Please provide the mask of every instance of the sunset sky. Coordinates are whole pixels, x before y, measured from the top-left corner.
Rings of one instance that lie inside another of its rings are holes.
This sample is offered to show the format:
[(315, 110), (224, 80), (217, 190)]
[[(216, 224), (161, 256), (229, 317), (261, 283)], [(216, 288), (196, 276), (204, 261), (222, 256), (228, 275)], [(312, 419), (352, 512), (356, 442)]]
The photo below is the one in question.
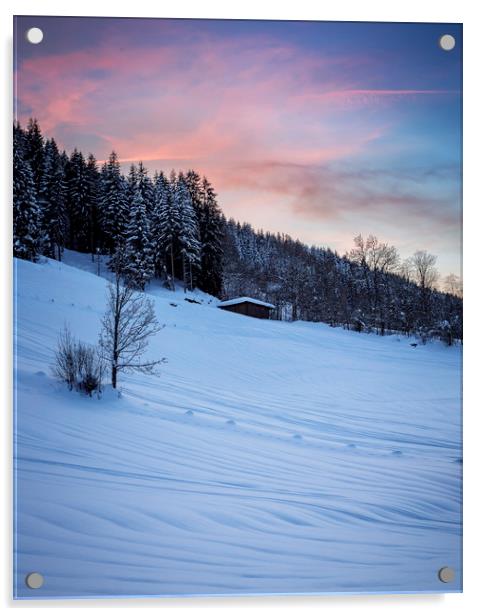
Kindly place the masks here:
[[(423, 247), (437, 255), (441, 274), (460, 273), (461, 177), (461, 26), (442, 24), (373, 24), (351, 23), (18, 17), (15, 24), (16, 115), (23, 125), (31, 115), (37, 117), (45, 135), (55, 137), (62, 148), (93, 152), (100, 161), (116, 150), (126, 170), (131, 163), (142, 160), (150, 171), (195, 168), (214, 183), (224, 213), (267, 230), (284, 232), (311, 244), (329, 246), (341, 253), (350, 248), (354, 235), (372, 233), (397, 246), (404, 257)], [(35, 25), (44, 31), (43, 43), (32, 45), (25, 40), (25, 31)], [(451, 53), (441, 50), (437, 42), (444, 33), (454, 34), (458, 45)]]

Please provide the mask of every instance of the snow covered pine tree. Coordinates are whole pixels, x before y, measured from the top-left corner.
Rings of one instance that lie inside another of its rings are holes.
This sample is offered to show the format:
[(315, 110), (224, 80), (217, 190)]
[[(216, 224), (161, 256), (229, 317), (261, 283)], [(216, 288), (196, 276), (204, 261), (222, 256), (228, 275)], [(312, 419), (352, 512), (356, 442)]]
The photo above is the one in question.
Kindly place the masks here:
[(32, 261), (36, 261), (41, 249), (41, 237), (40, 212), (37, 201), (34, 179), (30, 165), (24, 158), (24, 150), (22, 140), (22, 135), (19, 130), (14, 130), (13, 172), (13, 248), (14, 256)]
[(154, 274), (153, 258), (149, 224), (144, 201), (139, 188), (135, 186), (132, 199), (129, 205), (130, 216), (126, 231), (125, 250), (125, 262), (123, 268), (123, 272), (126, 279), (131, 285), (143, 290)]

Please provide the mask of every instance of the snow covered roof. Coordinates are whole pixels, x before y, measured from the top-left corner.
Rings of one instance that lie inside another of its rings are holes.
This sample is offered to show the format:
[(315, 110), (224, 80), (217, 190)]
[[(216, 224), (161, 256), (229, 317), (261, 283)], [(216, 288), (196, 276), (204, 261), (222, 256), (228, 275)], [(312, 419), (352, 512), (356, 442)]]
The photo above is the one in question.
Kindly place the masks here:
[(244, 303), (246, 302), (274, 309), (275, 307), (274, 305), (260, 300), (248, 297), (242, 297), (238, 298), (235, 298), (218, 303), (218, 307), (222, 307), (234, 305)]

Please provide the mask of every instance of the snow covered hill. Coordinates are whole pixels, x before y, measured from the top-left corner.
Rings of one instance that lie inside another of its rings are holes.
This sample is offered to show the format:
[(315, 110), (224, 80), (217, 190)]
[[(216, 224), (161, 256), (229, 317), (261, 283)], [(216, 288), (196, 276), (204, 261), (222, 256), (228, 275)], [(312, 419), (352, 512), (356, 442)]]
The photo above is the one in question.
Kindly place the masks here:
[[(69, 392), (54, 380), (50, 368), (59, 331), (66, 322), (83, 341), (96, 343), (105, 306), (106, 280), (86, 270), (96, 265), (78, 258), (75, 267), (50, 261), (40, 264), (16, 261), (16, 559), (15, 596), (22, 597), (207, 594), (440, 591), (456, 591), (461, 589), (461, 468), (460, 348), (447, 348), (438, 343), (412, 348), (407, 339), (352, 333), (321, 324), (262, 321), (219, 310), (214, 299), (197, 293), (200, 304), (185, 302), (183, 293), (151, 288), (159, 321), (166, 326), (149, 345), (148, 357), (168, 357), (160, 376), (121, 375), (122, 397), (109, 390), (100, 401)], [(33, 591), (24, 586), (25, 574), (39, 570), (46, 577), (43, 588)], [(436, 573), (444, 565), (456, 568), (456, 581), (443, 585)]]

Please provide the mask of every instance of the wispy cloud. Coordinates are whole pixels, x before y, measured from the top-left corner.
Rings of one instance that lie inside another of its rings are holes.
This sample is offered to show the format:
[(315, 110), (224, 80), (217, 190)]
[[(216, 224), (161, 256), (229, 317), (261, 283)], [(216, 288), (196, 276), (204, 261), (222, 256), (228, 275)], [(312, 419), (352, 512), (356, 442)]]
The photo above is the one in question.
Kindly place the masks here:
[(368, 218), (405, 238), (430, 222), (440, 235), (455, 226), (459, 211), (459, 177), (446, 171), (451, 151), (435, 147), (442, 136), (451, 135), (444, 117), (434, 129), (435, 112), (458, 100), (459, 91), (428, 78), (426, 87), (420, 87), (421, 78), (408, 88), (406, 75), (397, 82), (396, 70), (378, 55), (351, 53), (342, 47), (325, 52), (266, 33), (245, 31), (233, 37), (212, 35), (185, 22), (163, 22), (156, 36), (135, 26), (126, 38), (109, 22), (96, 44), (71, 49), (64, 39), (61, 48), (36, 56), (20, 57), (17, 70), (17, 96), (20, 119), (25, 122), (29, 115), (37, 116), (45, 133), (55, 136), (68, 151), (76, 145), (104, 160), (114, 148), (125, 165), (142, 159), (150, 168), (195, 167), (213, 179), (226, 212), (276, 230), (283, 223), (283, 230), (311, 238), (318, 224), (339, 237), (350, 234), (352, 220)]

